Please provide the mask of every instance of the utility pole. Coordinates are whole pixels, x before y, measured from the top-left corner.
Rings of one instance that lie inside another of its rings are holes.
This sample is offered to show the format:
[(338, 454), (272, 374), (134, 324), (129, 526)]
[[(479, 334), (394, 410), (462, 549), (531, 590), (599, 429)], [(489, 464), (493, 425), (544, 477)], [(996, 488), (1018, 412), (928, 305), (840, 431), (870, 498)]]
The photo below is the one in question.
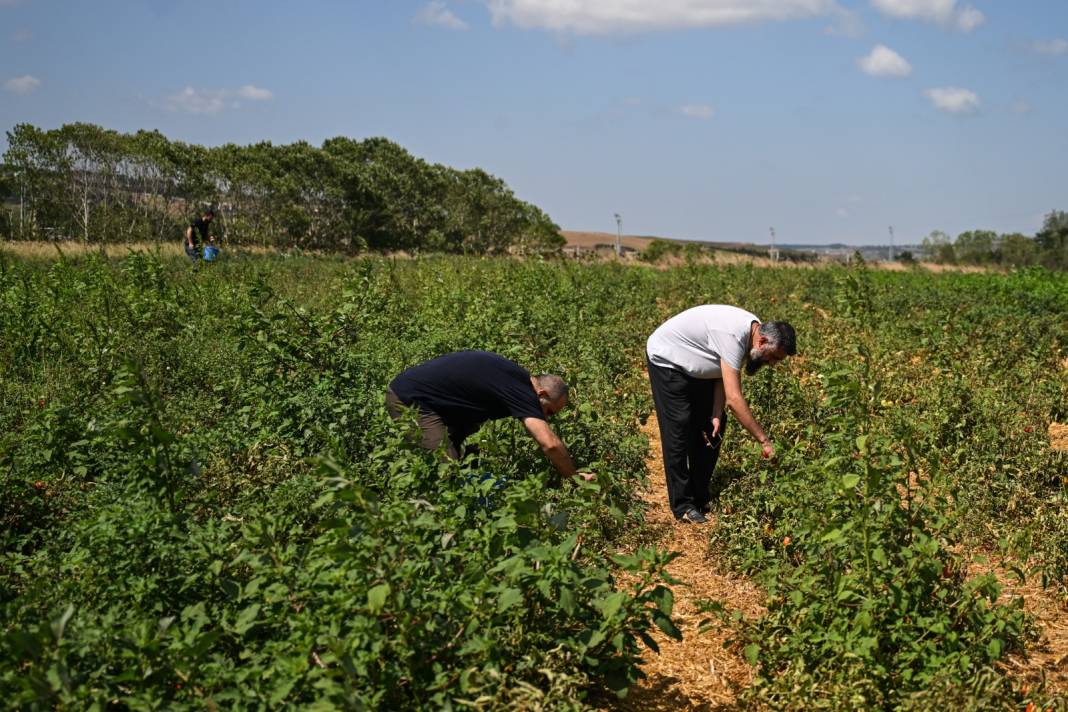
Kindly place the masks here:
[(778, 251), (776, 247), (776, 235), (774, 226), (769, 228), (771, 240), (771, 245), (769, 249), (769, 257), (773, 262), (777, 262), (779, 255)]
[(621, 258), (622, 252), (621, 238), (622, 226), (622, 219), (620, 214), (616, 213), (614, 215), (617, 225), (617, 236), (615, 248), (616, 256)]
[(890, 241), (889, 252), (889, 261), (894, 262), (894, 229), (892, 225), (889, 228)]

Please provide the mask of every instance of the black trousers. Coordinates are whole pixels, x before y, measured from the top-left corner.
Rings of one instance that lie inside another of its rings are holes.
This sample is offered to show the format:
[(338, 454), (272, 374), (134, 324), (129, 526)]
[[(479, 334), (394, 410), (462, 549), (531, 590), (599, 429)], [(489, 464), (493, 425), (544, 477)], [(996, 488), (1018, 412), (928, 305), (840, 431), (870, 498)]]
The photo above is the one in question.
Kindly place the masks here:
[(710, 502), (709, 486), (719, 455), (727, 420), (726, 412), (722, 415), (720, 430), (717, 436), (712, 435), (712, 415), (715, 380), (693, 378), (679, 371), (648, 363), (648, 370), (660, 432), (670, 507), (676, 517), (680, 517), (691, 507), (700, 509)]

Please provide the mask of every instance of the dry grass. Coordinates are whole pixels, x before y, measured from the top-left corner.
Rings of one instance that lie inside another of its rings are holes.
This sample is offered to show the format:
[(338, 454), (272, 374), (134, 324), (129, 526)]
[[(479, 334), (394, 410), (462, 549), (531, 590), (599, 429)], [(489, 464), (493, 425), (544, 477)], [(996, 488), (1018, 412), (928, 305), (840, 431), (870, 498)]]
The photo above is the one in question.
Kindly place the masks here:
[[(75, 257), (103, 253), (110, 258), (122, 257), (132, 252), (145, 252), (154, 253), (158, 251), (163, 257), (173, 257), (184, 256), (184, 250), (181, 241), (124, 243), (102, 245), (77, 242), (0, 241), (0, 251), (19, 258), (41, 260), (58, 259), (62, 256)], [(222, 248), (227, 253), (266, 254), (278, 252), (274, 249), (254, 246), (232, 247), (227, 246)]]
[(1048, 433), (1050, 440), (1050, 444), (1052, 449), (1057, 451), (1068, 452), (1068, 424), (1060, 424), (1052, 421), (1048, 428)]
[(109, 257), (120, 257), (132, 252), (159, 252), (164, 256), (177, 256), (185, 254), (179, 242), (159, 243), (138, 243), (97, 245), (78, 242), (48, 242), (12, 241), (0, 243), (0, 250), (19, 258), (40, 260), (57, 259), (62, 256), (75, 257), (102, 252)]
[(683, 634), (683, 641), (673, 641), (656, 629), (652, 635), (660, 647), (660, 654), (647, 650), (642, 666), (647, 678), (631, 689), (627, 698), (614, 704), (614, 709), (636, 712), (650, 710), (726, 710), (739, 708), (738, 694), (752, 683), (752, 670), (742, 657), (740, 650), (723, 648), (730, 632), (716, 629), (702, 634), (699, 630), (701, 621), (708, 617), (698, 609), (698, 602), (707, 599), (719, 600), (729, 611), (739, 610), (748, 618), (763, 614), (763, 593), (749, 581), (724, 572), (709, 555), (707, 527), (677, 524), (668, 506), (658, 426), (655, 416), (651, 416), (643, 430), (650, 440), (651, 450), (647, 464), (652, 488), (641, 494), (648, 507), (646, 519), (655, 543), (678, 552), (679, 556), (668, 567), (670, 574), (681, 582), (674, 587), (675, 603), (673, 617)]

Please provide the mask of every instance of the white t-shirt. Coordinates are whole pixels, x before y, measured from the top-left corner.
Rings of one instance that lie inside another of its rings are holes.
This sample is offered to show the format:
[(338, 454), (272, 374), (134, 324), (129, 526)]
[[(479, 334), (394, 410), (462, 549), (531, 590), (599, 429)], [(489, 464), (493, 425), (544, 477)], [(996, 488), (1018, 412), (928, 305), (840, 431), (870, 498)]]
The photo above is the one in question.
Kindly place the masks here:
[(702, 305), (687, 310), (669, 319), (653, 332), (647, 342), (647, 354), (652, 365), (676, 369), (698, 379), (722, 379), (721, 359), (736, 369), (741, 369), (747, 354), (752, 322), (761, 322), (755, 315), (742, 309), (727, 305)]

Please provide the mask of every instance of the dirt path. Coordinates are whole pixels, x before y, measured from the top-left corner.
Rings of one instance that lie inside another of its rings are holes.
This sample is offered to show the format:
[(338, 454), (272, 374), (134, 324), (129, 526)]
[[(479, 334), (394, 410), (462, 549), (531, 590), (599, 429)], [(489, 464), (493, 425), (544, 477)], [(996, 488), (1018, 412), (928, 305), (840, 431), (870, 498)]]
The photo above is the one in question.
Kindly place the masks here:
[(1009, 571), (1010, 562), (999, 560), (995, 555), (992, 560), (984, 556), (979, 559), (974, 558), (968, 563), (970, 574), (994, 574), (1003, 588), (999, 602), (1006, 605), (1017, 598), (1022, 599), (1025, 611), (1032, 616), (1038, 633), (1038, 639), (1028, 646), (1027, 655), (1010, 655), (1001, 667), (1010, 675), (1030, 686), (1036, 687), (1044, 680), (1048, 692), (1062, 697), (1068, 702), (1068, 609), (1059, 603), (1051, 592), (1043, 588), (1037, 576), (1033, 575), (1023, 582)]
[[(637, 712), (667, 710), (695, 710), (724, 712), (741, 709), (737, 695), (752, 683), (752, 670), (737, 650), (723, 648), (729, 632), (716, 630), (701, 634), (698, 629), (705, 616), (697, 607), (698, 600), (717, 599), (730, 611), (741, 611), (748, 619), (763, 614), (763, 594), (751, 581), (729, 574), (710, 557), (708, 547), (708, 526), (678, 525), (668, 506), (658, 425), (654, 414), (642, 429), (651, 442), (647, 465), (651, 487), (640, 495), (647, 505), (646, 526), (649, 531), (648, 543), (680, 553), (667, 570), (681, 583), (673, 587), (676, 599), (673, 617), (684, 637), (677, 643), (656, 630), (651, 633), (660, 647), (659, 655), (647, 649), (641, 666), (647, 677), (631, 689), (627, 699), (613, 703), (610, 709)], [(1045, 678), (1047, 689), (1055, 694), (1068, 694), (1068, 613), (1034, 582), (1020, 584), (996, 566), (970, 564), (975, 573), (993, 571), (1004, 585), (1003, 600), (1021, 595), (1040, 632), (1040, 640), (1029, 648), (1029, 659), (1013, 656), (1005, 664), (1006, 672), (1032, 685)]]
[(651, 415), (643, 431), (650, 440), (650, 456), (647, 463), (651, 488), (641, 494), (648, 506), (646, 522), (651, 532), (651, 543), (681, 553), (668, 567), (670, 574), (682, 583), (673, 587), (675, 598), (673, 617), (683, 634), (682, 642), (673, 641), (657, 630), (652, 635), (660, 647), (660, 655), (647, 650), (642, 667), (647, 677), (632, 689), (627, 698), (616, 705), (615, 709), (632, 711), (681, 710), (726, 710), (738, 708), (737, 694), (751, 683), (752, 671), (738, 651), (723, 648), (728, 632), (715, 630), (699, 634), (700, 622), (707, 617), (696, 606), (700, 599), (717, 599), (730, 610), (740, 610), (747, 618), (762, 614), (763, 594), (754, 584), (719, 570), (708, 552), (708, 526), (678, 525), (668, 506), (658, 426), (655, 416)]

